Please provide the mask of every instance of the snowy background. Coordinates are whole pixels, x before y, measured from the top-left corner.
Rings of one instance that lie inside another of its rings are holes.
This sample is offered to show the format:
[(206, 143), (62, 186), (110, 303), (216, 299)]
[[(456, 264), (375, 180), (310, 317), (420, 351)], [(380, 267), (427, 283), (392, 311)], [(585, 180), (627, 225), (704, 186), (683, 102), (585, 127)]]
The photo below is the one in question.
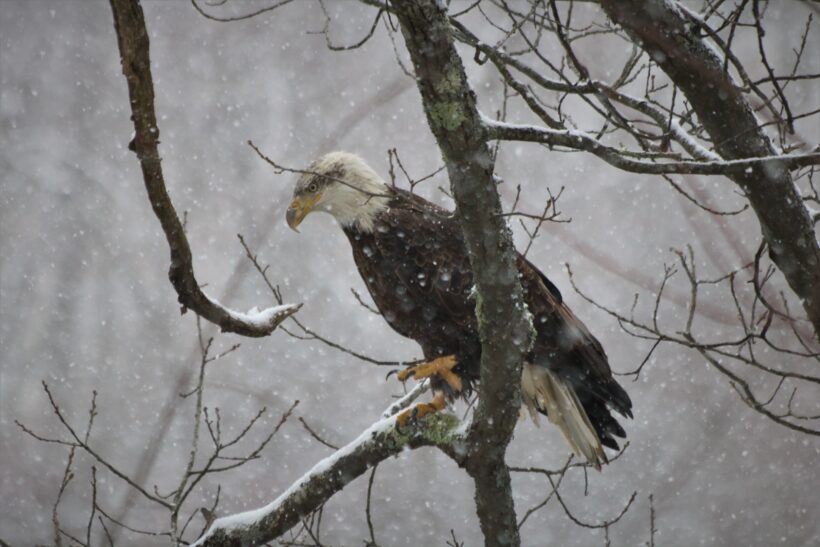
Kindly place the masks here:
[[(0, 360), (0, 538), (16, 546), (52, 542), (51, 513), (68, 450), (34, 441), (13, 424), (16, 419), (44, 434), (63, 435), (40, 386), (46, 380), (73, 424), (84, 427), (92, 390), (97, 390), (99, 415), (91, 441), (103, 455), (136, 477), (143, 468), (145, 485), (167, 491), (183, 468), (189, 445), (192, 404), (175, 395), (190, 388), (198, 357), (194, 315), (181, 315), (168, 277), (168, 248), (146, 197), (136, 158), (126, 147), (133, 129), (107, 1), (0, 1), (0, 105), (2, 192), (0, 196)], [(186, 210), (197, 275), (209, 294), (238, 310), (275, 304), (236, 240), (239, 232), (266, 263), (288, 302), (304, 302), (299, 319), (328, 337), (381, 359), (417, 358), (419, 351), (355, 301), (349, 288), (364, 292), (346, 241), (329, 216), (311, 215), (296, 235), (283, 219), (295, 177), (275, 174), (245, 143), (250, 138), (274, 159), (297, 168), (333, 148), (357, 152), (387, 177), (387, 149), (395, 147), (412, 176), (420, 177), (441, 166), (413, 81), (401, 71), (384, 27), (359, 51), (329, 52), (319, 31), (325, 22), (316, 2), (297, 2), (271, 14), (232, 24), (207, 21), (182, 0), (145, 2), (166, 182), (177, 209)], [(658, 545), (799, 545), (820, 542), (817, 474), (819, 441), (769, 422), (743, 405), (726, 381), (694, 354), (671, 346), (657, 352), (637, 382), (621, 379), (635, 404), (635, 420), (624, 423), (631, 444), (622, 458), (590, 477), (587, 497), (582, 471), (569, 472), (560, 490), (575, 514), (588, 521), (614, 517), (634, 490), (636, 503), (610, 534), (614, 545), (637, 545), (649, 540), (649, 494), (654, 494)], [(673, 249), (693, 244), (701, 274), (714, 278), (744, 263), (756, 250), (760, 233), (752, 213), (716, 219), (691, 205), (658, 179), (621, 173), (589, 155), (549, 153), (537, 146), (511, 143), (502, 147), (497, 167), (508, 207), (520, 183), (524, 210), (539, 212), (548, 189), (567, 187), (558, 206), (573, 223), (546, 226), (528, 255), (560, 288), (571, 306), (603, 342), (615, 371), (632, 370), (649, 349), (574, 294), (561, 263), (570, 263), (582, 290), (609, 306), (628, 313), (635, 291), (647, 294), (635, 281), (657, 286)], [(344, 444), (373, 422), (401, 388), (379, 368), (313, 342), (294, 340), (280, 331), (261, 341), (220, 334), (215, 344), (223, 350), (240, 341), (241, 349), (211, 367), (204, 404), (221, 409), (225, 426), (242, 427), (261, 406), (268, 406), (264, 425), (271, 428), (295, 399), (302, 401), (296, 411), (332, 443)], [(481, 544), (469, 478), (442, 454), (430, 449), (407, 453), (380, 466), (374, 490), (376, 538), (384, 545), (444, 545), (452, 530), (467, 545)], [(223, 486), (220, 514), (261, 506), (331, 451), (311, 438), (293, 418), (258, 460), (239, 470), (204, 482), (192, 508), (209, 505), (218, 481)], [(358, 545), (368, 536), (364, 508), (366, 476), (332, 499), (325, 511), (323, 537), (331, 545)], [(522, 527), (524, 545), (603, 545), (603, 532), (577, 528), (553, 500)], [(511, 465), (561, 467), (569, 453), (558, 433), (525, 421), (519, 425), (507, 459)], [(133, 496), (120, 480), (100, 470), (100, 502), (140, 529), (165, 530), (166, 514)], [(770, 4), (767, 51), (774, 66), (789, 66), (806, 14), (798, 1)], [(89, 457), (79, 454), (76, 476), (60, 506), (64, 527), (81, 533), (90, 508)], [(333, 41), (352, 44), (368, 32), (375, 11), (351, 2), (330, 2)], [(500, 81), (489, 66), (477, 66), (467, 51), (464, 60), (483, 111), (491, 115), (499, 108)], [(720, 208), (736, 209), (743, 203), (727, 179), (691, 177), (684, 183), (706, 190)], [(539, 477), (515, 475), (514, 486), (519, 514), (547, 496), (548, 484)], [(580, 50), (600, 77), (619, 69), (627, 50), (591, 46)], [(789, 87), (796, 112), (818, 108), (818, 84)], [(817, 31), (810, 35), (805, 73), (820, 73)], [(451, 206), (436, 186), (448, 184), (441, 175), (418, 188), (424, 196)], [(684, 317), (685, 309), (667, 303), (663, 319), (671, 326)], [(817, 120), (798, 126), (808, 143), (819, 140)], [(123, 532), (120, 545), (149, 545), (152, 539)], [(737, 49), (742, 58), (755, 59), (753, 42)], [(684, 297), (686, 288), (680, 278), (672, 291)], [(724, 328), (701, 317), (703, 330)], [(717, 295), (711, 303), (729, 310)], [(261, 427), (249, 441), (264, 438)]]

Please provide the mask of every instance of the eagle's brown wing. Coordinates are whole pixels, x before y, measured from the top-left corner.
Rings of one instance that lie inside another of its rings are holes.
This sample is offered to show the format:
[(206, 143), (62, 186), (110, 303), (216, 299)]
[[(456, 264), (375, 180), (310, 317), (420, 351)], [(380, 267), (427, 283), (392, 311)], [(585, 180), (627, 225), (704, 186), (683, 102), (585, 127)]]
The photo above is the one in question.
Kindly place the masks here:
[(545, 367), (569, 385), (574, 391), (604, 445), (616, 449), (618, 445), (612, 436), (625, 437), (625, 432), (612, 416), (609, 409), (613, 409), (625, 416), (632, 417), (632, 404), (626, 392), (614, 379), (605, 353), (600, 343), (563, 302), (558, 291), (537, 268), (520, 255), (518, 265), (527, 304), (533, 316), (536, 338), (530, 357), (530, 362), (535, 365)]

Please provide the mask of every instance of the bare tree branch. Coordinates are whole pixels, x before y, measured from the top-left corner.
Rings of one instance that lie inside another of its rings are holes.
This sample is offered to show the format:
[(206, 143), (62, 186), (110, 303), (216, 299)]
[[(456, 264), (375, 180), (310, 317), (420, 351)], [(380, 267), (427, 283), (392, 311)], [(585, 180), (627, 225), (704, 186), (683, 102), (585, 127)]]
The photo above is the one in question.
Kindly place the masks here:
[(138, 0), (110, 0), (121, 58), (122, 69), (128, 85), (130, 102), (135, 129), (135, 136), (129, 147), (137, 154), (142, 170), (145, 186), (154, 212), (159, 220), (171, 250), (170, 280), (178, 294), (183, 313), (189, 308), (225, 331), (255, 337), (268, 336), (285, 319), (297, 311), (302, 305), (282, 305), (247, 314), (236, 312), (222, 306), (203, 293), (194, 275), (192, 253), (184, 229), (166, 189), (158, 147), (159, 143), (159, 130), (154, 109), (154, 95), (149, 56), (149, 41), (142, 10)]
[[(280, 0), (271, 5), (240, 16), (219, 17), (208, 13), (198, 4), (197, 0), (191, 0), (192, 5), (200, 15), (210, 20), (220, 22), (232, 22), (250, 19), (266, 12), (270, 12), (294, 1), (295, 0)], [(225, 0), (219, 4), (212, 4), (215, 5), (221, 5), (225, 3)]]
[[(702, 279), (697, 275), (693, 251), (689, 248), (687, 253), (676, 251), (680, 267), (684, 272), (690, 289), (689, 310), (680, 328), (674, 331), (663, 327), (659, 318), (662, 314), (660, 304), (665, 289), (678, 270), (670, 266), (666, 267), (663, 281), (656, 297), (650, 320), (641, 320), (635, 317), (636, 302), (629, 317), (597, 302), (577, 287), (569, 269), (571, 285), (583, 299), (615, 318), (623, 330), (632, 336), (652, 342), (647, 359), (660, 343), (670, 343), (694, 350), (716, 370), (726, 377), (743, 402), (753, 410), (779, 424), (799, 432), (814, 436), (820, 435), (820, 428), (816, 424), (819, 415), (806, 415), (795, 411), (793, 404), (798, 385), (820, 385), (820, 377), (804, 366), (810, 361), (820, 362), (820, 351), (807, 347), (803, 350), (781, 347), (771, 336), (771, 324), (776, 315), (760, 300), (758, 261), (716, 279)], [(706, 341), (696, 333), (695, 318), (702, 286), (725, 287), (729, 291), (738, 311), (736, 324), (740, 337), (731, 340), (725, 333), (718, 341)], [(735, 279), (741, 272), (750, 269), (751, 284), (755, 286), (751, 304), (742, 305), (735, 284)], [(762, 361), (754, 346), (761, 343), (770, 348), (778, 364), (770, 365)], [(777, 385), (770, 396), (761, 396), (756, 385), (763, 378), (776, 379)], [(787, 401), (774, 401), (785, 381), (796, 382), (793, 392)], [(752, 369), (762, 375), (754, 383), (742, 374), (743, 369)], [(797, 358), (793, 366), (788, 367), (782, 362), (787, 357)], [(640, 374), (643, 363), (632, 374)], [(790, 318), (784, 314), (783, 319), (789, 322)], [(802, 365), (798, 370), (790, 369)]]

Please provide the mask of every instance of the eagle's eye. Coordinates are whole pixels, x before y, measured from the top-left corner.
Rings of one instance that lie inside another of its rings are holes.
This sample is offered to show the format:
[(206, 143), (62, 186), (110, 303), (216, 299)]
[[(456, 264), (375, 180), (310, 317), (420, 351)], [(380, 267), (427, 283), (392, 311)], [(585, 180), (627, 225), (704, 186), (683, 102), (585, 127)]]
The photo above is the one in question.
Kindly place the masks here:
[(318, 190), (318, 186), (317, 183), (313, 182), (308, 187), (308, 192), (313, 193), (314, 193)]

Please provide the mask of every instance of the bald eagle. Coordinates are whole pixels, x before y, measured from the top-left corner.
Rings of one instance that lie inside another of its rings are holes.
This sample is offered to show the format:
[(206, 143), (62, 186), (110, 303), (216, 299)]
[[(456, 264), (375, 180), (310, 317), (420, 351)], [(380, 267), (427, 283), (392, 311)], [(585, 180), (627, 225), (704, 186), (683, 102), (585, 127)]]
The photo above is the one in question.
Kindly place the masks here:
[[(444, 408), (449, 400), (469, 392), (480, 376), (481, 345), (476, 321), (471, 268), (460, 225), (454, 214), (414, 194), (386, 184), (358, 155), (335, 151), (316, 159), (297, 181), (285, 220), (294, 231), (311, 211), (323, 211), (335, 217), (349, 241), (358, 270), (379, 311), (394, 331), (419, 343), (426, 362), (401, 372), (399, 378), (430, 378), (434, 394), (432, 402), (418, 405), (398, 418), (401, 424)], [(625, 437), (625, 432), (611, 414), (611, 410), (632, 418), (630, 397), (613, 378), (605, 352), (598, 341), (564, 303), (556, 286), (520, 253), (516, 259), (526, 303), (533, 318), (536, 338), (524, 364), (521, 381), (523, 405), (537, 423), (540, 412), (563, 433), (573, 451), (596, 467), (607, 461), (603, 446), (618, 450), (615, 437)]]

